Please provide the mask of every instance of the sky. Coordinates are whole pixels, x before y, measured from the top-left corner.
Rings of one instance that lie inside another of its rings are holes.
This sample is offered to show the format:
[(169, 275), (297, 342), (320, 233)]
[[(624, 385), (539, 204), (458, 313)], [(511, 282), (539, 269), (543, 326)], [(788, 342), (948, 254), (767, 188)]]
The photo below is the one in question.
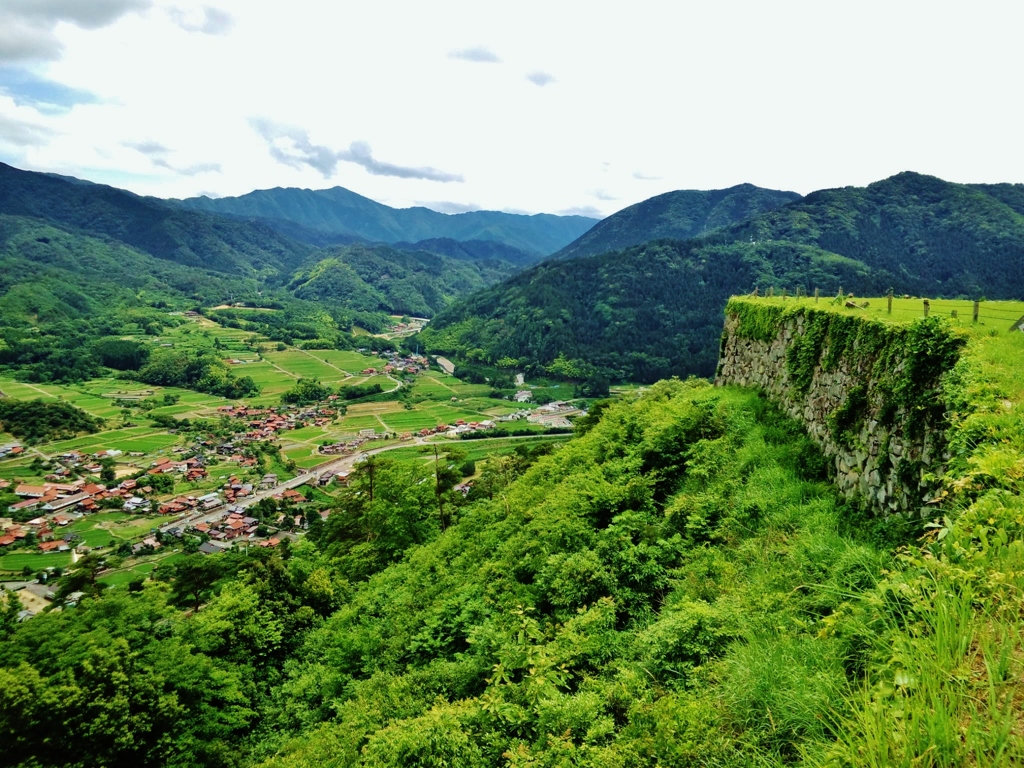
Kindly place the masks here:
[(394, 207), (421, 205), (449, 213), (478, 209), (605, 216), (646, 198), (675, 189), (720, 189), (744, 182), (805, 193), (818, 189), (869, 183), (909, 169), (959, 182), (1024, 182), (1024, 153), (1020, 148), (1023, 3), (911, 1), (643, 2), (449, 2), (209, 0), (0, 0), (0, 160), (24, 169), (62, 173), (161, 197), (225, 196), (278, 186), (317, 188), (341, 186)]

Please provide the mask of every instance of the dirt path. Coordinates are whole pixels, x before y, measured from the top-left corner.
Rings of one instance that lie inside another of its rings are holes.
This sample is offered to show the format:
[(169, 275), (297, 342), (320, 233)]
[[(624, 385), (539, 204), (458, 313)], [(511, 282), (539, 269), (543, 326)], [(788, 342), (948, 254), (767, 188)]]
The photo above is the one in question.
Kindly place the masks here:
[(297, 380), (300, 378), (298, 375), (291, 372), (283, 368), (267, 358), (263, 357), (262, 359), (269, 363), (272, 367), (293, 378)]
[(452, 392), (454, 394), (459, 394), (453, 388), (437, 379), (433, 377), (424, 375), (424, 379), (425, 378)]
[(296, 346), (295, 349), (328, 366), (346, 375), (346, 378), (352, 378), (354, 375), (337, 366), (325, 359), (322, 359), (317, 357), (307, 350), (300, 349)]
[(27, 382), (21, 382), (23, 386), (28, 387), (38, 392), (47, 398), (60, 399), (60, 398), (39, 388), (32, 384)]

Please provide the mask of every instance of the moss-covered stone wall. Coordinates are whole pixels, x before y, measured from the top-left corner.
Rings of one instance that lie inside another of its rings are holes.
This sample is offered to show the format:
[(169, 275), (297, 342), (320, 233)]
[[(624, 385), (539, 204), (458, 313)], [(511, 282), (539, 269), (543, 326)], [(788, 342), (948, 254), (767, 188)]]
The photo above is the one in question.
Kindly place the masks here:
[(945, 321), (933, 317), (903, 324), (882, 322), (832, 310), (827, 302), (734, 298), (728, 303), (716, 382), (757, 388), (802, 424), (831, 461), (837, 486), (849, 497), (857, 497), (878, 514), (917, 514), (938, 489), (946, 460), (946, 409), (940, 379), (956, 364), (966, 339)]

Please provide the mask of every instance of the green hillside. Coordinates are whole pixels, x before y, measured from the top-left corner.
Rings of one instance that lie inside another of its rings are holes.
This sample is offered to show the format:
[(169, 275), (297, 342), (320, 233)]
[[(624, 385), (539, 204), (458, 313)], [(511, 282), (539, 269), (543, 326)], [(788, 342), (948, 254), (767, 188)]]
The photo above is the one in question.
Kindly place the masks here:
[(432, 238), (413, 243), (402, 242), (394, 243), (393, 247), (405, 250), (426, 251), (462, 260), (479, 261), (503, 261), (520, 267), (534, 263), (539, 260), (536, 254), (532, 254), (517, 248), (492, 240), (469, 240), (461, 241), (450, 238)]
[(571, 258), (597, 254), (620, 249), (658, 239), (688, 239), (700, 236), (760, 213), (775, 209), (800, 199), (797, 193), (765, 189), (749, 184), (743, 184), (728, 189), (707, 191), (691, 190), (679, 190), (656, 196), (622, 210), (597, 223), (594, 227), (556, 254), (557, 258)]
[(341, 249), (321, 252), (314, 264), (297, 272), (287, 286), (300, 299), (333, 303), (349, 309), (368, 312), (381, 311), (425, 317), (431, 317), (455, 299), (497, 282), (516, 270), (505, 261), (463, 261), (423, 251), (405, 251), (385, 246), (352, 245)]
[(86, 184), (53, 175), (22, 171), (0, 162), (0, 214), (33, 218), (70, 231), (121, 243), (160, 259), (198, 268), (239, 275), (276, 274), (293, 268), (310, 254), (310, 248), (280, 235), (268, 227), (188, 210), (157, 199), (140, 197), (129, 192), (100, 184)]
[[(16, 623), (16, 606), (0, 611), (0, 729), (6, 764), (46, 767), (107, 765), (295, 768), (439, 766), (486, 768), (677, 766), (742, 767), (979, 766), (1010, 768), (1024, 760), (1020, 704), (1024, 671), (1021, 625), (1024, 563), (1021, 487), (1024, 336), (1008, 329), (968, 328), (959, 362), (939, 379), (950, 422), (950, 459), (933, 519), (872, 518), (828, 482), (829, 465), (802, 430), (754, 391), (693, 381), (661, 381), (643, 394), (594, 408), (565, 445), (488, 459), (468, 498), (448, 489), (445, 465), (394, 462), (381, 455), (357, 467), (348, 488), (317, 504), (332, 512), (322, 524), (315, 512), (305, 535), (278, 548), (180, 557), (130, 586), (104, 590), (88, 581), (104, 564), (93, 554), (65, 581), (86, 593), (77, 606)], [(932, 319), (927, 327), (942, 335), (962, 333), (948, 321)], [(776, 319), (790, 307), (776, 300), (764, 305)]]
[(536, 372), (560, 357), (597, 366), (612, 377), (650, 382), (667, 375), (712, 375), (717, 354), (718, 331), (727, 295), (752, 291), (755, 287), (835, 293), (840, 288), (860, 294), (895, 292), (925, 296), (1012, 298), (1024, 296), (1024, 217), (1012, 207), (1020, 203), (1019, 189), (1013, 186), (975, 187), (906, 172), (870, 186), (823, 191), (691, 241), (656, 241), (617, 252), (543, 263), (443, 311), (421, 336), (430, 347), (473, 362), (513, 365)]
[(410, 242), (439, 238), (492, 241), (510, 246), (536, 256), (543, 256), (555, 252), (592, 227), (597, 220), (580, 216), (559, 216), (547, 214), (523, 215), (491, 211), (479, 211), (457, 214), (445, 214), (421, 207), (397, 209), (376, 202), (341, 187), (322, 190), (279, 188), (255, 191), (238, 197), (216, 198), (200, 197), (179, 201), (185, 208), (264, 219), (269, 226), (279, 226), (278, 222), (292, 222), (310, 231), (385, 243)]

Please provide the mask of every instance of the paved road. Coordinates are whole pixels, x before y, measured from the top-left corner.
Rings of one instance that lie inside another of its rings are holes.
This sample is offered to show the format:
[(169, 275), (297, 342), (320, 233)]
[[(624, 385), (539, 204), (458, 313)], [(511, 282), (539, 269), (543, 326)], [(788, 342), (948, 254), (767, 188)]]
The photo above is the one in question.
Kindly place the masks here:
[[(315, 470), (306, 472), (291, 479), (282, 482), (274, 488), (260, 491), (251, 496), (235, 502), (233, 506), (245, 508), (263, 499), (279, 494), (285, 490), (300, 487), (309, 481), (314, 480), (327, 471), (338, 472), (344, 469), (351, 469), (358, 459), (368, 455), (373, 455), (388, 451), (412, 446), (435, 445), (441, 446), (466, 445), (466, 441), (432, 441), (419, 437), (412, 441), (399, 443), (345, 456), (319, 466)], [(227, 505), (222, 505), (212, 510), (199, 512), (167, 523), (159, 527), (163, 533), (173, 529), (196, 525), (202, 522), (213, 522), (223, 518)], [(489, 438), (481, 438), (482, 441), (497, 440), (536, 439), (540, 437), (569, 438), (571, 434), (562, 435), (536, 435)]]

